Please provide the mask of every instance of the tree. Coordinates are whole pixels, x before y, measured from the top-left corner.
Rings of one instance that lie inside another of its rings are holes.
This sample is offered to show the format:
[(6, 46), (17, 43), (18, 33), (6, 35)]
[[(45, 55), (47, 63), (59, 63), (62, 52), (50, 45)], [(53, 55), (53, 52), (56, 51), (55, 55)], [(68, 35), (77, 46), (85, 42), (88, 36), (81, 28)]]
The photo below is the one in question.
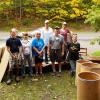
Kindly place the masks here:
[[(98, 0), (93, 0), (94, 4), (94, 5), (90, 7), (92, 8), (88, 10), (88, 15), (87, 13), (85, 23), (88, 23), (94, 27), (95, 31), (99, 31), (100, 29), (100, 1)], [(98, 1), (99, 1), (99, 2), (98, 3)]]

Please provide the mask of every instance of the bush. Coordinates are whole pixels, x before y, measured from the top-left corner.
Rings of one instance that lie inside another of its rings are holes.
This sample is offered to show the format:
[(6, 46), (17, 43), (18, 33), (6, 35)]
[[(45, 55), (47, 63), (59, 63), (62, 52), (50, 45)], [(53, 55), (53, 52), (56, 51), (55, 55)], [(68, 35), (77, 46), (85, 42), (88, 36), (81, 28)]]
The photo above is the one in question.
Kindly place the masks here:
[(100, 30), (100, 6), (95, 6), (94, 4), (91, 8), (91, 9), (88, 10), (88, 15), (87, 13), (85, 23), (87, 23), (91, 24), (94, 28), (94, 29), (96, 32)]

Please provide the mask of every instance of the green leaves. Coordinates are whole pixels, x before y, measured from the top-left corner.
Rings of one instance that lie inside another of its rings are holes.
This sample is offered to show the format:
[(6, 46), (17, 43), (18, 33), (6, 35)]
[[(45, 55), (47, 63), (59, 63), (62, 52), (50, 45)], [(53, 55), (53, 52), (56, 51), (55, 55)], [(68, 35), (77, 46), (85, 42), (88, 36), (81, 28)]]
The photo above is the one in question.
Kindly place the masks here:
[(86, 15), (86, 18), (85, 23), (89, 23), (90, 24), (94, 27), (95, 31), (99, 31), (100, 23), (100, 7), (98, 6), (93, 5), (91, 8), (91, 9), (88, 10), (88, 15)]
[[(53, 23), (59, 23), (63, 21), (75, 20), (80, 19), (82, 20), (86, 18), (85, 23), (90, 23), (95, 29), (97, 31), (99, 30), (100, 22), (100, 0), (1, 0), (0, 3), (0, 22), (4, 22), (4, 20), (6, 24), (11, 25), (8, 23), (13, 23), (10, 21), (14, 20), (14, 24), (15, 26), (23, 24), (24, 25), (29, 25), (32, 23), (30, 22), (26, 22), (28, 21), (27, 19), (33, 20), (36, 19), (40, 19), (40, 22), (42, 19), (42, 21), (46, 19), (50, 19)], [(60, 22), (57, 22), (58, 21)]]

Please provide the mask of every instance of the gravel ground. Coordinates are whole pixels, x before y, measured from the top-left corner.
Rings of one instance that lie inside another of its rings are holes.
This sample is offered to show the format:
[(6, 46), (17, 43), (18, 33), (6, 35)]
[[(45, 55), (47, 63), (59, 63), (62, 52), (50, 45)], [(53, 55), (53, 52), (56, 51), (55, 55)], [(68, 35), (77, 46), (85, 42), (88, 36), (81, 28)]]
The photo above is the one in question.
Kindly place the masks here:
[[(81, 46), (82, 47), (86, 47), (88, 51), (88, 53), (95, 52), (93, 51), (100, 50), (100, 45), (96, 44), (94, 45), (90, 45), (90, 40), (99, 36), (100, 36), (100, 33), (88, 32), (81, 32), (77, 33), (78, 35), (78, 41), (80, 42)], [(5, 42), (8, 37), (9, 37), (9, 33), (7, 32), (0, 32), (0, 47), (5, 46)]]

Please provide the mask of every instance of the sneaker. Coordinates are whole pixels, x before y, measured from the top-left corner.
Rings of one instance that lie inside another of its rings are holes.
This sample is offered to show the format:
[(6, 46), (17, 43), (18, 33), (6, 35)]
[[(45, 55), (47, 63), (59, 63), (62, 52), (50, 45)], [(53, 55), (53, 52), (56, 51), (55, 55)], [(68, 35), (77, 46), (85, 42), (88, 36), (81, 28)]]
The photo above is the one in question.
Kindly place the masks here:
[(24, 75), (23, 73), (22, 78), (25, 78), (25, 74)]
[(48, 64), (48, 61), (47, 61), (44, 63)]
[(9, 78), (6, 82), (7, 85), (10, 85), (12, 82), (11, 78), (10, 80)]
[(37, 77), (40, 75), (37, 73), (34, 75)]
[(58, 72), (57, 75), (59, 77), (61, 77), (61, 72)]
[(55, 76), (56, 74), (56, 72), (51, 73), (52, 76)]
[(44, 74), (42, 73), (40, 73), (40, 76), (44, 76)]
[(20, 82), (20, 78), (17, 76), (15, 79), (15, 80), (17, 83)]
[(30, 78), (31, 77), (35, 76), (33, 74), (29, 74)]
[(73, 77), (75, 75), (75, 71), (70, 71), (70, 76)]

